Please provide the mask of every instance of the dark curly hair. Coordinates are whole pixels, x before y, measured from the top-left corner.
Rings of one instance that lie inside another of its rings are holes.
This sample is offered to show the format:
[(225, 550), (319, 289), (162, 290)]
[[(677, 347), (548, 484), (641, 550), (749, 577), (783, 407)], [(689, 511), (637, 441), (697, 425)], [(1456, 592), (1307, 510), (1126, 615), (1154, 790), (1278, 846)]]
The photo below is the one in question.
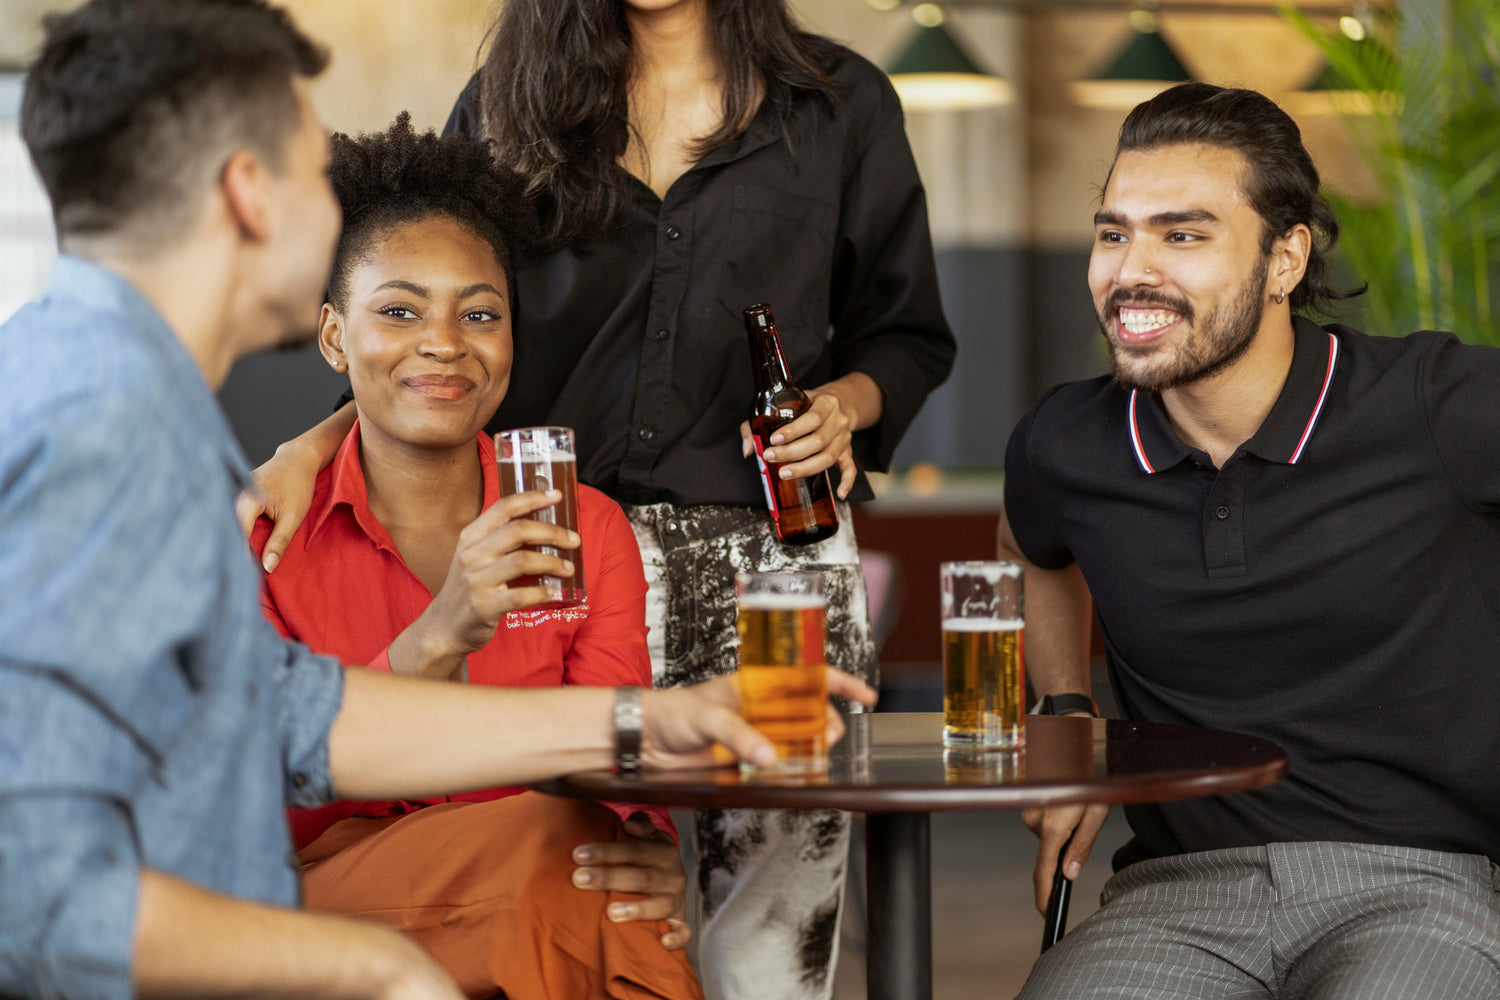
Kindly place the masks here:
[(349, 272), (394, 227), (434, 216), (447, 217), (465, 225), (490, 245), (505, 272), (511, 301), (515, 301), (515, 270), (519, 256), (534, 244), (537, 229), (534, 212), (525, 194), (525, 181), (519, 174), (496, 164), (489, 143), (455, 135), (441, 138), (431, 131), (415, 133), (408, 113), (403, 111), (385, 131), (352, 137), (341, 133), (331, 136), (329, 175), (345, 219), (330, 275), (328, 300), (342, 312), (347, 301)]
[(27, 73), (21, 111), (21, 133), (52, 204), (56, 226), (62, 239), (122, 234), (146, 244), (163, 243), (179, 234), (198, 206), (197, 194), (212, 182), (230, 153), (239, 148), (251, 149), (277, 171), (283, 167), (287, 143), (302, 118), (292, 79), (319, 75), (327, 61), (326, 51), (298, 30), (287, 12), (259, 0), (93, 0), (73, 10), (45, 16), (43, 48)]
[(1335, 213), (1321, 193), (1319, 175), (1301, 139), (1297, 125), (1279, 106), (1257, 91), (1221, 87), (1195, 82), (1174, 86), (1133, 109), (1121, 127), (1116, 154), (1182, 143), (1201, 143), (1237, 150), (1248, 161), (1245, 195), (1263, 221), (1260, 243), (1261, 254), (1269, 254), (1276, 240), (1300, 223), (1307, 225), (1313, 237), (1305, 275), (1289, 296), (1293, 311), (1313, 309), (1330, 314), (1334, 302), (1364, 293), (1366, 286), (1350, 290), (1335, 289), (1329, 282), (1328, 259), (1339, 237), (1339, 224)]

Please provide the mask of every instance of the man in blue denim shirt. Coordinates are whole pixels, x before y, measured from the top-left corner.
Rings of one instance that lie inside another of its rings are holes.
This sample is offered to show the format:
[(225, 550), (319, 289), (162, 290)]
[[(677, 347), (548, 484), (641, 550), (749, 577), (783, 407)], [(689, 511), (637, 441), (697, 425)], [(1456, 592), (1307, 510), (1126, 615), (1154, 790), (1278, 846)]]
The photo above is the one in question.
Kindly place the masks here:
[[(326, 58), (282, 13), (256, 0), (96, 0), (47, 22), (48, 38), (27, 82), (22, 131), (52, 201), (63, 251), (46, 293), (0, 329), (0, 997), (265, 996), (456, 998), (454, 986), (407, 938), (374, 925), (289, 910), (298, 898), (282, 804), (315, 805), (332, 797), (405, 798), (528, 781), (611, 762), (617, 694), (606, 689), (480, 690), (353, 671), (279, 639), (257, 609), (258, 574), (232, 511), (235, 494), (250, 482), (247, 465), (212, 396), (237, 357), (311, 331), (340, 219), (325, 173), (327, 143), (304, 86)], [(648, 766), (701, 765), (713, 740), (764, 761), (771, 747), (735, 716), (733, 688), (717, 683), (695, 689), (644, 693), (641, 744)], [(836, 676), (833, 691), (870, 701), (869, 690)], [(509, 590), (518, 607), (547, 598), (539, 587)], [(530, 510), (556, 501), (533, 493)]]

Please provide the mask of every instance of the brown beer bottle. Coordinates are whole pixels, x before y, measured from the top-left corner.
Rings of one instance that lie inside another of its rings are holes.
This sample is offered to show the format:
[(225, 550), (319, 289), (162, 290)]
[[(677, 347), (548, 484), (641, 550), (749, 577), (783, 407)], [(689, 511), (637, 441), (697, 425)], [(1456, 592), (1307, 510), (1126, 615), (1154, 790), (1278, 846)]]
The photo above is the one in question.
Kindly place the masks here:
[(749, 341), (756, 387), (749, 424), (767, 501), (779, 540), (790, 545), (812, 544), (830, 537), (838, 531), (838, 520), (827, 470), (803, 479), (780, 479), (781, 463), (766, 463), (764, 456), (773, 432), (792, 421), (810, 406), (810, 400), (791, 380), (788, 374), (771, 310), (767, 304), (757, 304), (744, 309), (744, 319)]

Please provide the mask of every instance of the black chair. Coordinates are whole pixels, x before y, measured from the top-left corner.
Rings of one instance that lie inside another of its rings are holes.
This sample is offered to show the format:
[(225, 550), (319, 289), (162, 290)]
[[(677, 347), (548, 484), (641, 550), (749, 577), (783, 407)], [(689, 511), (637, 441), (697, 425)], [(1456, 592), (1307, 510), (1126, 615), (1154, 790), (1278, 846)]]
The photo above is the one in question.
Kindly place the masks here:
[(894, 554), (863, 548), (859, 554), (861, 568), (866, 587), (872, 636), (878, 653), (900, 617), (904, 588), (904, 574), (900, 560)]

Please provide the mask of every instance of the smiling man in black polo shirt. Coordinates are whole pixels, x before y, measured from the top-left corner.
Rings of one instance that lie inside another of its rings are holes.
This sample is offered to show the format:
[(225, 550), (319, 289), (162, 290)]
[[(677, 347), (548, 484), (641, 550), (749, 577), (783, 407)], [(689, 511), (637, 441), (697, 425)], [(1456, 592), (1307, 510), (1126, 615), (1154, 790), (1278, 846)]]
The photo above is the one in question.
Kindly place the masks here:
[[(1326, 259), (1338, 231), (1294, 122), (1258, 93), (1188, 83), (1137, 107), (1125, 122), (1096, 223), (1089, 281), (1111, 356), (1112, 376), (1055, 388), (1022, 421), (1009, 442), (1001, 551), (1028, 563), (1028, 662), (1039, 693), (1087, 692), (1088, 594), (1097, 604), (1115, 696), (1127, 718), (1238, 730), (1280, 742), (1292, 763), (1286, 782), (1240, 795), (1125, 810), (1135, 836), (1118, 854), (1102, 908), (1041, 959), (1022, 997), (1218, 998), (1223, 997), (1500, 998), (1500, 613), (1500, 350), (1462, 346), (1448, 333), (1376, 339), (1344, 326), (1321, 327), (1296, 314), (1342, 295), (1326, 284)], [(1106, 810), (1068, 806), (1027, 815), (1041, 839), (1036, 881), (1041, 902), (1062, 842), (1077, 829), (1063, 867), (1071, 877), (1089, 854)]]

